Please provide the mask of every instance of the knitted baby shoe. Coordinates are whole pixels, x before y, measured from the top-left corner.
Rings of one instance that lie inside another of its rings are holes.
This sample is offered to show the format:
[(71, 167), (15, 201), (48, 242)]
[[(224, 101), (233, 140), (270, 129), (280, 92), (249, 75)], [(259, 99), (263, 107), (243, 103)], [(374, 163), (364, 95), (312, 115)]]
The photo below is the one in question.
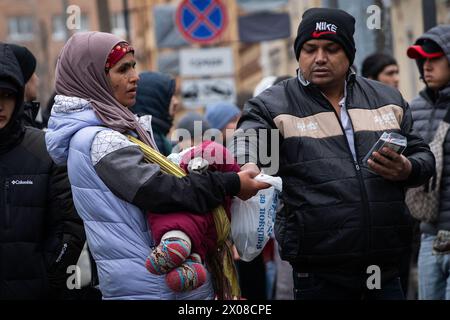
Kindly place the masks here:
[(178, 267), (167, 273), (165, 278), (167, 286), (176, 292), (184, 292), (196, 289), (205, 283), (207, 276), (207, 272), (205, 266), (201, 263), (201, 259), (197, 254), (193, 254), (187, 258), (185, 262)]
[(177, 267), (181, 265), (186, 259), (190, 255), (191, 246), (188, 242), (182, 239), (178, 238), (168, 238), (161, 241), (159, 245), (153, 250), (147, 258), (146, 263), (146, 267), (149, 272), (153, 274), (159, 275), (164, 274)]

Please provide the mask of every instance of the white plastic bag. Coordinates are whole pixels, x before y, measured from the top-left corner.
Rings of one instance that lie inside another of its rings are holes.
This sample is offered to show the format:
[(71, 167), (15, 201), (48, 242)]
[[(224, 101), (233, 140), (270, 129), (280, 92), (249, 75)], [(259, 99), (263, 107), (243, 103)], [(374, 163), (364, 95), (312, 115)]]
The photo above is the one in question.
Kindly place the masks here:
[(84, 288), (90, 285), (91, 285), (92, 279), (92, 268), (89, 254), (88, 250), (87, 242), (85, 242), (77, 263), (77, 267), (79, 268), (80, 272), (80, 288)]
[(278, 204), (279, 194), (282, 190), (282, 178), (269, 176), (262, 173), (255, 178), (255, 180), (265, 182), (272, 185), (272, 187), (260, 191), (253, 197), (246, 201), (236, 198), (232, 199), (231, 210), (231, 232), (233, 241), (242, 261), (250, 261), (260, 254), (272, 234), (275, 219), (275, 215)]

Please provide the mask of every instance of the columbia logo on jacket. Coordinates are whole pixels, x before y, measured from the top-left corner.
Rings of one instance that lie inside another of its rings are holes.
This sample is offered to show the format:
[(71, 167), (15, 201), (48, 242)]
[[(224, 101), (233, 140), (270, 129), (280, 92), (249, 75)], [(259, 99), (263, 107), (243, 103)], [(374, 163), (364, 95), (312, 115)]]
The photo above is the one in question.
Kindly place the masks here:
[(34, 184), (33, 181), (29, 180), (13, 180), (11, 183), (14, 185), (32, 185)]

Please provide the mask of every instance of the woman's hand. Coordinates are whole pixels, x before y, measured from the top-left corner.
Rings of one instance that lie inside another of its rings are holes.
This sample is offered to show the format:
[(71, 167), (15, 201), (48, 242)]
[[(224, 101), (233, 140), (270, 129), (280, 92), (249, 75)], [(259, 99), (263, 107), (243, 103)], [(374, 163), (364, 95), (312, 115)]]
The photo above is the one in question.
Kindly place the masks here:
[(265, 182), (260, 182), (254, 179), (259, 173), (259, 170), (251, 169), (243, 169), (245, 170), (238, 173), (240, 180), (240, 184), (241, 186), (239, 194), (237, 196), (242, 200), (247, 200), (256, 195), (259, 190), (270, 188), (270, 184), (264, 183)]
[(245, 164), (241, 167), (241, 171), (250, 170), (252, 170), (258, 173), (258, 174), (260, 173), (260, 169), (259, 168), (255, 163), (250, 162)]

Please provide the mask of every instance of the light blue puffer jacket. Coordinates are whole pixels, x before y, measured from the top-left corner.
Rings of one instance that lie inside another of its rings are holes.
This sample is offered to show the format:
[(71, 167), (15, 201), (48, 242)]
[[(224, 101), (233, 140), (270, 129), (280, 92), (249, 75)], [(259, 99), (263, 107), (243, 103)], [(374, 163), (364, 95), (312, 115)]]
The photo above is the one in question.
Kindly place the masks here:
[(77, 210), (84, 222), (88, 244), (97, 265), (101, 291), (104, 299), (213, 299), (213, 291), (209, 275), (207, 283), (195, 290), (187, 293), (176, 294), (165, 285), (164, 276), (156, 276), (148, 272), (145, 267), (145, 260), (149, 252), (152, 242), (144, 213), (137, 207), (116, 197), (97, 175), (91, 160), (91, 146), (97, 133), (103, 130), (112, 130), (104, 127), (86, 100), (61, 96), (56, 96), (46, 135), (47, 148), (54, 161), (58, 164), (67, 164), (69, 177), (72, 187), (74, 202)]

